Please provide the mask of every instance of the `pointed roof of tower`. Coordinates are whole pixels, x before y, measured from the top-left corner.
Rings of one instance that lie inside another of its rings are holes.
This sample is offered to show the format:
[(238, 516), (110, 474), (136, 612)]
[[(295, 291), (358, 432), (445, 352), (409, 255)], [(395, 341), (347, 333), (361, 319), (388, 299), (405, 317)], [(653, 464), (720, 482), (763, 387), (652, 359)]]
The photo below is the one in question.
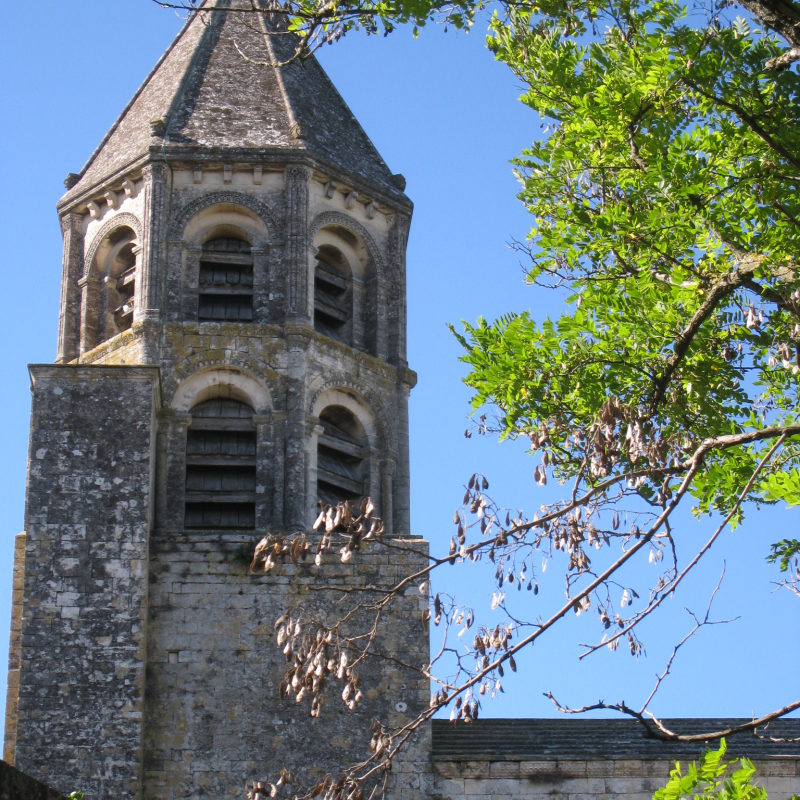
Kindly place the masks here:
[(79, 195), (147, 155), (153, 145), (152, 122), (160, 119), (167, 125), (162, 142), (170, 157), (191, 157), (221, 150), (256, 151), (294, 151), (299, 156), (307, 155), (366, 182), (394, 196), (404, 197), (393, 175), (316, 59), (275, 69), (268, 65), (287, 60), (293, 51), (295, 36), (273, 30), (266, 34), (261, 15), (245, 13), (225, 13), (228, 8), (252, 9), (251, 0), (205, 0), (202, 11), (195, 12), (129, 103), (79, 174), (79, 180), (63, 200)]

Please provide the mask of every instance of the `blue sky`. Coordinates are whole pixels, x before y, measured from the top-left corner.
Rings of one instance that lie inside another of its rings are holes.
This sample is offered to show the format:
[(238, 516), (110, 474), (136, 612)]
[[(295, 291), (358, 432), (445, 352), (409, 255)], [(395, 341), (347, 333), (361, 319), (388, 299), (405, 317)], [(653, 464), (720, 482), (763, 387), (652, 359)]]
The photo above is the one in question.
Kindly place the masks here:
[[(530, 221), (515, 195), (517, 185), (508, 162), (541, 132), (538, 118), (516, 100), (520, 90), (512, 75), (485, 50), (481, 25), (469, 36), (429, 28), (416, 41), (404, 30), (384, 39), (353, 34), (321, 55), (324, 66), (393, 171), (404, 173), (415, 208), (408, 253), (409, 361), (420, 377), (411, 398), (412, 526), (438, 550), (445, 549), (452, 532), (452, 517), (470, 473), (481, 470), (489, 477), (495, 496), (504, 504), (533, 512), (544, 499), (555, 499), (554, 486), (544, 496), (532, 481), (534, 462), (517, 444), (463, 437), (469, 410), (458, 346), (445, 325), (529, 308), (538, 319), (558, 312), (558, 298), (524, 285), (521, 265), (507, 243), (526, 234)], [(174, 13), (157, 8), (150, 0), (39, 0), (5, 8), (0, 67), (1, 144), (6, 156), (0, 175), (2, 290), (0, 297), (0, 363), (6, 387), (0, 398), (3, 421), (0, 498), (4, 512), (0, 526), (0, 642), (8, 641), (13, 537), (22, 527), (30, 397), (26, 364), (52, 361), (55, 355), (62, 243), (55, 208), (67, 172), (77, 172), (181, 25)], [(599, 635), (594, 618), (570, 619), (520, 660), (520, 673), (505, 680), (506, 694), (484, 706), (484, 716), (550, 716), (556, 712), (540, 693), (550, 689), (563, 702), (578, 706), (600, 699), (642, 702), (674, 645), (692, 626), (683, 606), (702, 612), (726, 560), (727, 572), (715, 606), (717, 618), (741, 617), (736, 623), (706, 630), (685, 647), (652, 709), (665, 716), (757, 716), (800, 696), (800, 603), (785, 592), (773, 593), (776, 570), (763, 562), (770, 542), (797, 534), (798, 512), (772, 508), (753, 515), (742, 529), (724, 534), (721, 547), (709, 555), (682, 595), (667, 603), (642, 631), (648, 657), (635, 661), (625, 651), (601, 652), (579, 664), (577, 643)], [(482, 618), (495, 624), (488, 607), (492, 586), (476, 589), (475, 570), (452, 570), (435, 584), (478, 606)], [(553, 567), (539, 580), (542, 590), (527, 612), (536, 617), (563, 598), (563, 576)], [(697, 545), (715, 526), (682, 518), (681, 537), (685, 546)], [(631, 571), (631, 580), (644, 589), (649, 576), (646, 562)], [(5, 648), (0, 651), (0, 674), (5, 674)]]

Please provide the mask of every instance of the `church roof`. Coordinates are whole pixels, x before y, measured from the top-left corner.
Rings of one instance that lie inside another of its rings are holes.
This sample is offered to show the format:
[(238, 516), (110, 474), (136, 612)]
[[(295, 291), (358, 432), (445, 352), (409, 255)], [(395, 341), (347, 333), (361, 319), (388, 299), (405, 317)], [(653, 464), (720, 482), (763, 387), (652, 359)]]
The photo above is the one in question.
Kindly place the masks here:
[[(560, 718), (556, 719), (484, 719), (467, 723), (434, 719), (432, 727), (432, 754), (435, 761), (456, 761), (570, 759), (697, 759), (705, 748), (702, 742), (663, 742), (646, 736), (643, 728), (636, 720), (621, 719)], [(800, 758), (800, 718), (785, 718), (772, 721), (766, 731), (759, 729), (759, 737), (748, 731), (726, 737), (729, 758), (747, 757), (753, 759), (780, 757)], [(707, 731), (724, 730), (747, 723), (749, 719), (702, 719), (680, 718), (662, 720), (668, 729), (684, 734), (695, 734)], [(708, 747), (718, 748), (718, 742), (709, 742)]]
[[(129, 103), (79, 174), (78, 182), (63, 199), (70, 200), (145, 156), (153, 144), (151, 122), (162, 119), (166, 126), (162, 144), (168, 157), (208, 157), (210, 151), (230, 150), (268, 154), (295, 152), (298, 158), (309, 156), (394, 196), (404, 197), (391, 172), (315, 57), (276, 69), (268, 65), (287, 60), (294, 50), (295, 36), (273, 30), (265, 36), (260, 15), (246, 12), (253, 7), (248, 0), (205, 0), (201, 11), (195, 12)], [(244, 9), (245, 13), (225, 12), (230, 7)]]

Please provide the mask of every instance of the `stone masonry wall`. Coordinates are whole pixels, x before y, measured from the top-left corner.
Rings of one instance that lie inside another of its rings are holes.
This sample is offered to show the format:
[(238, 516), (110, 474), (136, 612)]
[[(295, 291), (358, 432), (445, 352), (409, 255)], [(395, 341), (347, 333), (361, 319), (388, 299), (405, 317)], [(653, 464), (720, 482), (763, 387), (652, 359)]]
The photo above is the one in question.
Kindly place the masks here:
[[(564, 759), (555, 760), (451, 761), (434, 761), (434, 793), (443, 800), (497, 800), (501, 798), (525, 800), (651, 800), (654, 792), (665, 785), (674, 762), (665, 760), (587, 759)], [(800, 758), (777, 758), (755, 762), (759, 784), (766, 789), (770, 800), (787, 800), (800, 793)]]
[(27, 531), (15, 766), (63, 792), (84, 791), (88, 800), (110, 797), (126, 800), (140, 797), (144, 669), (146, 653), (147, 561), (156, 411), (159, 397), (158, 370), (138, 367), (32, 366), (31, 373), (34, 382), (25, 526)]
[(19, 681), (21, 646), (21, 631), (22, 627), (25, 561), (26, 533), (20, 533), (15, 538), (12, 590), (12, 607), (9, 650), (9, 661), (5, 723), (3, 760), (13, 766), (15, 759), (17, 728), (17, 716), (19, 692)]
[[(383, 438), (370, 444), (376, 464), (389, 458), (397, 467), (390, 502), (386, 504), (379, 479), (369, 489), (382, 514), (388, 513), (393, 532), (403, 536), (409, 532), (408, 420), (407, 415), (408, 393), (417, 376), (405, 367), (399, 368), (316, 333), (309, 326), (301, 340), (302, 382), (290, 385), (287, 337), (282, 326), (207, 322), (165, 325), (162, 340), (162, 382), (165, 407), (170, 405), (181, 383), (199, 371), (215, 368), (241, 370), (258, 378), (270, 394), (274, 410), (280, 414), (296, 413), (308, 426), (302, 430), (299, 445), (307, 450), (311, 445), (311, 432), (314, 422), (308, 418), (315, 394), (327, 386), (351, 387), (363, 397), (368, 411), (374, 416)], [(316, 514), (309, 454), (300, 450), (295, 468), (300, 477), (293, 483), (283, 461), (285, 448), (278, 440), (269, 442), (271, 448), (270, 463), (264, 465), (265, 483), (259, 506), (259, 527), (278, 529), (291, 526), (291, 502), (299, 501), (303, 525), (310, 525)], [(174, 449), (165, 444), (164, 488), (159, 488), (159, 509), (155, 524), (160, 528), (178, 529), (182, 524), (185, 443), (174, 437)], [(137, 324), (130, 330), (93, 350), (81, 360), (98, 364), (136, 364), (138, 359)]]
[[(368, 755), (369, 726), (374, 715), (393, 724), (412, 718), (429, 703), (429, 685), (417, 675), (385, 661), (361, 670), (364, 701), (358, 713), (348, 712), (339, 696), (343, 686), (332, 681), (327, 689), (328, 700), (318, 720), (309, 717), (310, 700), (301, 703), (279, 698), (278, 690), (287, 662), (275, 641), (274, 622), (287, 608), (300, 605), (325, 620), (343, 612), (357, 595), (315, 590), (325, 585), (352, 588), (388, 584), (426, 563), (427, 544), (417, 539), (403, 543), (413, 548), (403, 554), (374, 544), (343, 566), (332, 556), (320, 570), (309, 564), (287, 565), (267, 576), (252, 576), (235, 557), (236, 550), (254, 537), (236, 533), (202, 534), (192, 532), (176, 534), (155, 533), (151, 539), (150, 604), (146, 714), (145, 797), (149, 800), (182, 800), (186, 798), (241, 799), (246, 779), (276, 780), (283, 765), (312, 781)], [(425, 601), (415, 587), (387, 615), (382, 626), (381, 647), (413, 664), (425, 664), (428, 658), (428, 639), (419, 619)], [(425, 798), (430, 792), (430, 732), (425, 729), (394, 767), (392, 797)]]

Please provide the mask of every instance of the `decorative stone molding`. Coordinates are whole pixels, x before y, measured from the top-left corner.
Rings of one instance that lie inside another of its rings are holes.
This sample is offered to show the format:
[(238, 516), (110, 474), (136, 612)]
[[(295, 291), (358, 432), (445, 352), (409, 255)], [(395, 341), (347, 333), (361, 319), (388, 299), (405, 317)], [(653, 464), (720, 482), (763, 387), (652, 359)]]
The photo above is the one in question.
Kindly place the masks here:
[[(263, 387), (269, 398), (269, 402), (263, 407), (271, 410), (282, 404), (283, 390), (281, 379), (265, 362), (251, 357), (244, 353), (232, 351), (222, 356), (209, 356), (204, 353), (198, 353), (176, 364), (174, 378), (177, 383), (172, 395), (169, 405), (174, 408), (179, 408), (178, 399), (182, 392), (182, 387), (201, 373), (213, 371), (225, 371), (231, 374), (239, 372), (245, 379), (254, 381)], [(254, 409), (260, 413), (262, 408)]]
[(223, 365), (202, 368), (192, 374), (179, 384), (170, 405), (173, 410), (186, 413), (196, 404), (212, 397), (223, 397), (232, 396), (250, 403), (257, 414), (264, 416), (269, 414), (273, 406), (272, 396), (268, 386), (248, 371)]
[(98, 249), (107, 236), (115, 229), (121, 227), (129, 227), (133, 229), (135, 233), (137, 241), (141, 244), (143, 233), (143, 228), (139, 219), (134, 215), (127, 212), (123, 212), (118, 214), (111, 218), (101, 227), (92, 240), (89, 246), (85, 251), (83, 272), (84, 276), (88, 276), (91, 270), (92, 264)]
[(230, 191), (218, 191), (204, 195), (191, 202), (184, 208), (176, 213), (172, 221), (172, 238), (182, 241), (185, 229), (190, 220), (203, 210), (211, 206), (222, 204), (239, 205), (252, 211), (264, 222), (272, 239), (283, 239), (283, 225), (271, 208), (259, 200), (244, 192)]

